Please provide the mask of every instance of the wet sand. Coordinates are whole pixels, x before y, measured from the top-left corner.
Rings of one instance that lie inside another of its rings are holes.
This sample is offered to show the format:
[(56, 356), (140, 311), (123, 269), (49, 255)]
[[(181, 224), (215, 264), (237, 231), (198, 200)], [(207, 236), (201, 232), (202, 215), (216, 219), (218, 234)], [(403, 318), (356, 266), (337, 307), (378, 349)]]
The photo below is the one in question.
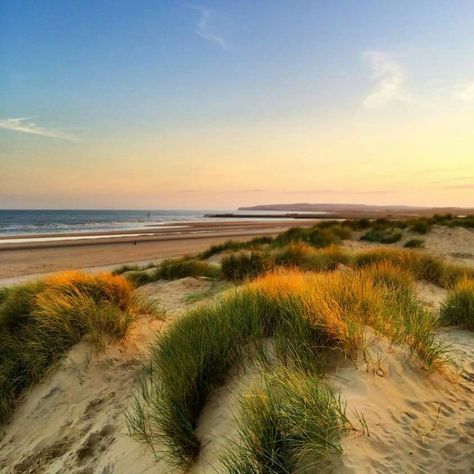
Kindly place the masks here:
[[(46, 235), (8, 237), (9, 242), (0, 244), (0, 284), (10, 284), (26, 279), (20, 277), (33, 276), (69, 269), (109, 269), (116, 265), (127, 263), (157, 261), (161, 259), (199, 252), (215, 244), (221, 243), (229, 239), (246, 240), (263, 235), (274, 235), (294, 226), (312, 226), (316, 221), (287, 221), (273, 222), (207, 222), (182, 224), (171, 228), (148, 228), (136, 230), (80, 234), (48, 234), (48, 237), (77, 236), (87, 237), (87, 239), (45, 241), (41, 240)], [(35, 242), (22, 242), (21, 237), (36, 237)], [(98, 236), (109, 235), (111, 238), (102, 238)]]

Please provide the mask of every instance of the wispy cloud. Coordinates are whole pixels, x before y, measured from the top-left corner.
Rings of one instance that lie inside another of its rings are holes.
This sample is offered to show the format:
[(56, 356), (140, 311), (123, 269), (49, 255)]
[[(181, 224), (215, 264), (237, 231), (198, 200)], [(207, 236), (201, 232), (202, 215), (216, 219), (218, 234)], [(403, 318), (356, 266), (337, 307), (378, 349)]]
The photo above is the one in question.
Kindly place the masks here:
[(474, 102), (474, 80), (469, 82), (465, 82), (457, 85), (454, 89), (454, 97), (459, 100), (467, 102)]
[(74, 141), (80, 141), (79, 138), (71, 134), (65, 132), (60, 129), (56, 129), (41, 127), (31, 120), (36, 117), (32, 116), (31, 117), (15, 118), (10, 118), (0, 119), (0, 128), (20, 132), (38, 135), (53, 138)]
[(363, 53), (363, 57), (368, 63), (372, 71), (372, 76), (376, 85), (374, 90), (370, 95), (366, 97), (363, 103), (364, 107), (371, 108), (375, 108), (383, 106), (393, 101), (398, 101), (409, 102), (407, 94), (403, 91), (404, 76), (403, 67), (392, 58), (386, 52), (373, 50)]
[(224, 49), (229, 49), (229, 45), (222, 36), (220, 36), (211, 30), (210, 23), (212, 18), (215, 14), (213, 10), (203, 7), (192, 7), (200, 13), (200, 17), (198, 21), (197, 26), (196, 33), (201, 37), (217, 44)]

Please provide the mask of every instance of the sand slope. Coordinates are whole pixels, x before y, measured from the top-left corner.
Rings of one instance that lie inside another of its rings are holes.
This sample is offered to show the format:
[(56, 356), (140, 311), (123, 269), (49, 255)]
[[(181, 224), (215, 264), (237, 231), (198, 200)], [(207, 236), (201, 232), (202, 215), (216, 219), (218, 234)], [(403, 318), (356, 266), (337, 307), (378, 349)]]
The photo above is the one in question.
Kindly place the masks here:
[(382, 361), (374, 367), (363, 366), (357, 369), (352, 366), (342, 368), (330, 378), (333, 386), (339, 390), (347, 404), (349, 415), (354, 409), (364, 415), (370, 434), (350, 434), (342, 440), (343, 453), (335, 472), (349, 472), (366, 473), (370, 472), (437, 473), (458, 472), (471, 473), (474, 466), (474, 413), (472, 409), (474, 401), (474, 350), (472, 334), (461, 330), (451, 330), (444, 333), (444, 338), (453, 346), (453, 358), (464, 371), (457, 383), (452, 383), (437, 374), (428, 375), (408, 362), (405, 355), (396, 347), (388, 351), (380, 343), (373, 346), (372, 351), (375, 361), (378, 353), (382, 354)]
[(0, 474), (19, 473), (124, 473), (168, 472), (170, 468), (164, 461), (156, 464), (152, 452), (143, 445), (130, 438), (127, 434), (124, 413), (131, 405), (141, 367), (146, 359), (148, 346), (160, 331), (187, 307), (201, 303), (186, 304), (184, 297), (192, 293), (203, 293), (215, 287), (214, 282), (193, 278), (186, 278), (178, 281), (154, 283), (140, 290), (158, 297), (165, 308), (167, 318), (165, 322), (156, 319), (142, 318), (131, 327), (123, 341), (109, 345), (104, 351), (98, 352), (86, 341), (75, 346), (64, 360), (39, 384), (23, 397), (16, 410), (10, 424), (5, 427), (0, 440)]

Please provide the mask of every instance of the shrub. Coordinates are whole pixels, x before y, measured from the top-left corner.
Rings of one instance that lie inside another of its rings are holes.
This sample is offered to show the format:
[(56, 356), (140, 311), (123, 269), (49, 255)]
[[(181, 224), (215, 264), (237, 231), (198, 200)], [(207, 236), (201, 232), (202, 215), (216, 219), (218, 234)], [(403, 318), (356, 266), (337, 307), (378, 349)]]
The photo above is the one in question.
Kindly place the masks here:
[(402, 238), (402, 234), (399, 230), (392, 228), (385, 229), (372, 229), (362, 236), (360, 240), (372, 242), (376, 242), (388, 244), (390, 243), (394, 243), (398, 241)]
[(274, 264), (273, 260), (270, 254), (263, 252), (257, 252), (254, 251), (250, 252), (230, 255), (224, 258), (221, 263), (222, 274), (224, 278), (235, 282), (239, 282), (253, 278), (268, 271), (273, 268)]
[(237, 474), (262, 472), (277, 473), (299, 472), (310, 467), (312, 473), (329, 464), (331, 456), (341, 452), (339, 441), (341, 433), (345, 427), (349, 425), (344, 408), (328, 387), (324, 385), (315, 377), (311, 377), (304, 373), (282, 370), (263, 376), (263, 387), (256, 386), (243, 396), (240, 405), (240, 416), (237, 422), (240, 442), (223, 456), (223, 463), (227, 472)]
[(464, 329), (474, 330), (474, 280), (466, 278), (460, 281), (449, 293), (441, 309), (441, 316), (443, 323), (451, 325), (456, 325), (466, 328)]
[(97, 345), (102, 345), (110, 338), (119, 338), (123, 336), (134, 315), (140, 312), (153, 312), (152, 308), (147, 305), (133, 292), (133, 288), (124, 278), (108, 274), (88, 275), (77, 272), (66, 272), (46, 279), (40, 282), (12, 288), (8, 291), (7, 297), (0, 305), (0, 392), (0, 424), (7, 420), (19, 395), (36, 381), (40, 380), (48, 369), (73, 345), (86, 336)]
[(416, 239), (408, 239), (404, 245), (405, 248), (423, 248), (424, 246), (424, 240), (422, 239), (418, 239), (414, 238)]

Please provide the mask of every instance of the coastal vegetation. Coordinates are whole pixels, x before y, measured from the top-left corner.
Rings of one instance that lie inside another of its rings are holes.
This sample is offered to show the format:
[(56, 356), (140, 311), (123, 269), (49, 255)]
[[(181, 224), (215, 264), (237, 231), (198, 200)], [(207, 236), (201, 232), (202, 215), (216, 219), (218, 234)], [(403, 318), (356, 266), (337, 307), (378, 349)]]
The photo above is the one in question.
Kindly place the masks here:
[[(364, 355), (367, 345), (365, 327), (370, 326), (378, 335), (401, 345), (429, 371), (445, 364), (446, 348), (434, 338), (438, 320), (430, 317), (413, 296), (411, 275), (385, 261), (349, 272), (307, 273), (295, 270), (271, 272), (233, 291), (220, 303), (189, 312), (157, 339), (133, 412), (129, 416), (129, 425), (132, 435), (154, 447), (156, 443), (166, 443), (168, 460), (182, 467), (190, 467), (200, 453), (201, 445), (195, 432), (202, 409), (209, 397), (236, 370), (243, 368), (253, 353), (253, 359), (272, 364), (268, 354), (268, 340), (272, 341), (272, 352), (281, 367), (323, 377), (328, 354), (357, 360)], [(327, 433), (326, 440), (334, 435)]]
[(469, 330), (474, 331), (474, 279), (465, 278), (457, 283), (449, 293), (448, 296), (441, 309), (441, 317), (443, 322), (450, 325), (457, 325)]
[(404, 245), (405, 248), (423, 248), (424, 246), (424, 240), (422, 239), (414, 238), (406, 241)]
[[(327, 376), (336, 363), (371, 364), (371, 345), (376, 341), (398, 347), (412, 364), (426, 372), (443, 371), (449, 364), (449, 348), (437, 335), (440, 325), (451, 325), (474, 330), (474, 269), (445, 261), (422, 250), (423, 240), (416, 238), (407, 241), (404, 248), (361, 245), (353, 249), (340, 245), (344, 240), (376, 235), (378, 243), (394, 233), (424, 232), (412, 222), (379, 221), (325, 222), (309, 228), (293, 228), (277, 236), (242, 242), (227, 241), (202, 253), (141, 266), (124, 265), (110, 274), (89, 275), (69, 271), (32, 283), (0, 290), (0, 423), (7, 422), (19, 397), (50, 370), (74, 344), (87, 339), (98, 348), (123, 337), (138, 315), (158, 313), (139, 287), (155, 281), (199, 277), (227, 289), (216, 303), (200, 304), (214, 294), (210, 288), (187, 296), (186, 304), (200, 303), (198, 307), (187, 311), (156, 337), (141, 377), (133, 406), (126, 415), (130, 435), (150, 446), (156, 456), (183, 470), (189, 469), (201, 455), (203, 444), (196, 431), (206, 405), (223, 385), (250, 372), (257, 374), (242, 393), (235, 421), (235, 447), (219, 452), (220, 464), (230, 473), (284, 473), (327, 468), (334, 456), (341, 452), (341, 438), (347, 430), (355, 430), (353, 417), (347, 415), (344, 401), (331, 388)], [(449, 290), (439, 313), (427, 309), (418, 299), (414, 284), (421, 280)], [(426, 233), (434, 225), (428, 218)]]
[(137, 314), (154, 313), (152, 305), (137, 294), (130, 283), (124, 278), (108, 274), (88, 275), (77, 272), (64, 272), (40, 281), (19, 286), (3, 291), (0, 306), (0, 423), (7, 421), (18, 397), (34, 383), (40, 380), (55, 362), (59, 360), (73, 345), (85, 338), (98, 347), (102, 347), (107, 341), (123, 337), (128, 327)]

